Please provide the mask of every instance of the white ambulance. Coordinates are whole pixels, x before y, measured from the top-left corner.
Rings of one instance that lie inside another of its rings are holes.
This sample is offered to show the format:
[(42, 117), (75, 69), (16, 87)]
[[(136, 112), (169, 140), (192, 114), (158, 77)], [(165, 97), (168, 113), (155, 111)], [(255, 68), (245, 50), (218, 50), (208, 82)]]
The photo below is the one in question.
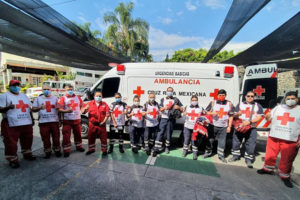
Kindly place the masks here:
[[(234, 65), (218, 64), (192, 63), (124, 63), (112, 68), (112, 69), (102, 76), (100, 80), (92, 87), (91, 87), (85, 100), (91, 100), (93, 97), (93, 91), (96, 89), (100, 89), (103, 94), (103, 100), (110, 105), (114, 100), (114, 95), (117, 91), (121, 93), (124, 101), (129, 105), (133, 105), (133, 96), (136, 95), (140, 96), (142, 105), (148, 100), (148, 94), (153, 90), (156, 94), (156, 101), (160, 102), (160, 99), (166, 96), (166, 89), (170, 86), (174, 88), (174, 96), (178, 98), (184, 106), (190, 105), (190, 99), (193, 94), (198, 96), (200, 105), (205, 108), (211, 100), (216, 100), (218, 89), (226, 89), (228, 98), (235, 106), (239, 101), (239, 78), (237, 69)], [(87, 117), (83, 115), (82, 122), (82, 130), (84, 136), (86, 134), (88, 123)], [(183, 124), (183, 118), (176, 121), (179, 124)]]
[[(199, 100), (199, 104), (205, 109), (211, 101), (217, 99), (217, 94), (219, 89), (225, 89), (227, 92), (227, 99), (231, 101), (233, 105), (237, 105), (241, 99), (242, 94), (249, 90), (253, 90), (256, 86), (260, 86), (266, 91), (256, 94), (262, 94), (260, 98), (265, 97), (265, 101), (269, 99), (274, 91), (266, 89), (269, 85), (266, 85), (265, 80), (260, 79), (269, 76), (266, 80), (270, 81), (270, 76), (264, 70), (270, 71), (264, 66), (257, 66), (247, 67), (246, 75), (243, 81), (243, 93), (241, 93), (240, 82), (237, 67), (231, 64), (193, 63), (130, 63), (118, 64), (101, 77), (99, 81), (91, 87), (83, 97), (84, 102), (93, 99), (93, 93), (96, 89), (100, 89), (103, 94), (103, 100), (110, 105), (114, 100), (114, 94), (117, 92), (121, 93), (124, 102), (131, 106), (133, 103), (134, 94), (140, 96), (142, 105), (148, 100), (148, 94), (153, 90), (156, 94), (156, 101), (160, 103), (160, 99), (166, 96), (166, 89), (170, 86), (174, 88), (174, 96), (178, 98), (184, 106), (190, 105), (190, 99), (192, 95), (197, 95)], [(87, 116), (82, 115), (82, 135), (86, 136), (88, 128), (88, 121)], [(182, 129), (183, 118), (177, 120), (178, 129)], [(272, 79), (270, 83), (274, 89), (274, 84)], [(276, 80), (276, 91), (275, 95), (277, 95), (277, 78)], [(253, 67), (254, 72), (249, 71)], [(259, 101), (264, 107), (265, 104)]]

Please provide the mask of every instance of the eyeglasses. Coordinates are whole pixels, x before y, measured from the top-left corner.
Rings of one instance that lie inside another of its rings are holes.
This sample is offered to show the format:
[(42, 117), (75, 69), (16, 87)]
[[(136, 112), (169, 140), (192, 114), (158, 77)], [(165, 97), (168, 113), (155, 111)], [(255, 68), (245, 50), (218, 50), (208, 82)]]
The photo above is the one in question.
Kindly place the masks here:
[(250, 98), (254, 98), (254, 96), (247, 95), (246, 97)]

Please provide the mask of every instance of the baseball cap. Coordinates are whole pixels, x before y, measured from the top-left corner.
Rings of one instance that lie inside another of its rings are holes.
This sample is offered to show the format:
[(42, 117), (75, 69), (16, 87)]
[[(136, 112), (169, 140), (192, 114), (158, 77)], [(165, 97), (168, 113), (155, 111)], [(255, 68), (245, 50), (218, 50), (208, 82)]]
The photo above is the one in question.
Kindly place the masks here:
[(12, 80), (9, 82), (9, 86), (10, 86), (17, 85), (15, 84), (21, 85), (21, 82), (18, 80)]

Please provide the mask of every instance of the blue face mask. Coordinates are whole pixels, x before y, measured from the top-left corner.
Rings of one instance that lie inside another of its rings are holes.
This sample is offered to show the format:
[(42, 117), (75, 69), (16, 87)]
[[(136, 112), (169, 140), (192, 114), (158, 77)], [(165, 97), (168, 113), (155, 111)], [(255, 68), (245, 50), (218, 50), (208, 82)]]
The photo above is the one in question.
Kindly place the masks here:
[(116, 98), (115, 101), (119, 103), (120, 101), (121, 103), (121, 98)]
[(167, 92), (167, 96), (171, 97), (172, 95), (173, 97), (173, 92)]
[(51, 92), (52, 91), (47, 90), (43, 90), (44, 97), (45, 96), (50, 96)]
[(11, 86), (9, 87), (11, 92), (16, 93), (16, 94), (19, 93), (19, 92), (21, 88), (18, 86)]
[(95, 98), (96, 103), (97, 102), (101, 102), (102, 101), (102, 97), (98, 96), (96, 97)]
[(70, 97), (71, 96), (74, 94), (74, 91), (72, 90), (68, 90), (67, 93)]

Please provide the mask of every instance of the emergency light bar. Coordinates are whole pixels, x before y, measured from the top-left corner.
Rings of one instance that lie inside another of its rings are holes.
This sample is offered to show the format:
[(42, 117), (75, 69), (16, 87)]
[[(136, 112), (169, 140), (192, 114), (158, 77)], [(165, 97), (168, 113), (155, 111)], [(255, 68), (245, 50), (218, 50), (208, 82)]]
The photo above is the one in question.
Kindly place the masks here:
[(225, 66), (224, 71), (224, 78), (232, 78), (234, 75), (234, 67), (232, 66)]
[(118, 64), (116, 68), (117, 70), (117, 74), (120, 75), (124, 75), (125, 73), (125, 65), (120, 65)]

